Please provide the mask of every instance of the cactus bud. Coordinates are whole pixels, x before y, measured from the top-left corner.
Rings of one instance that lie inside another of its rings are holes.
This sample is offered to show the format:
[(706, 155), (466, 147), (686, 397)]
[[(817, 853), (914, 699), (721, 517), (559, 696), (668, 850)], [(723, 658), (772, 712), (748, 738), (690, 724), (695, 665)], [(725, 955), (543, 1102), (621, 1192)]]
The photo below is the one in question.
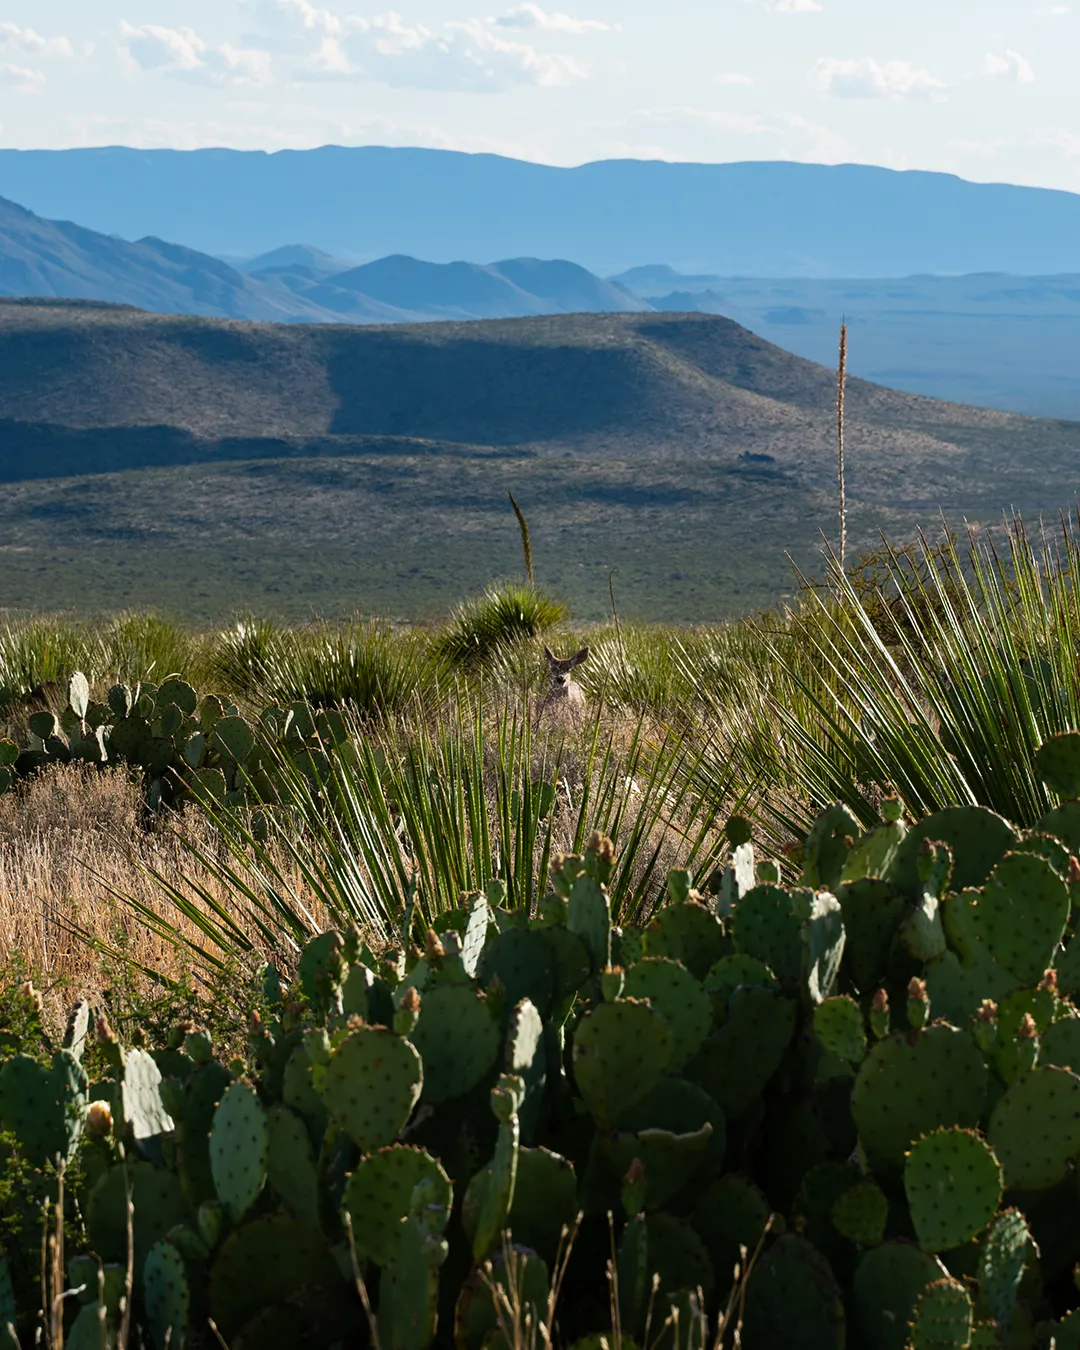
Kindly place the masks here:
[(436, 967), (445, 957), (446, 953), (444, 945), (434, 930), (429, 928), (425, 936), (425, 955), (431, 967)]
[(406, 1037), (412, 1033), (420, 1016), (421, 1006), (421, 1000), (420, 995), (416, 988), (410, 986), (403, 993), (399, 1007), (395, 1013), (393, 1027), (396, 1034)]
[(889, 1034), (890, 1022), (890, 1013), (888, 996), (884, 988), (879, 988), (875, 993), (871, 1002), (870, 1023), (872, 1034), (878, 1039), (882, 1039)]
[(1074, 884), (1080, 881), (1080, 862), (1076, 857), (1071, 855), (1069, 858), (1068, 869), (1068, 882)]
[(983, 1001), (972, 1022), (972, 1029), (975, 1041), (984, 1055), (989, 1054), (997, 1038), (997, 1019), (998, 1009), (996, 1004), (988, 999)]
[(105, 1014), (103, 1013), (99, 1015), (95, 1027), (95, 1034), (100, 1044), (107, 1045), (111, 1045), (115, 1044), (117, 1039)]
[(86, 1134), (91, 1139), (98, 1140), (106, 1138), (112, 1133), (113, 1121), (111, 1106), (107, 1101), (98, 1100), (93, 1102), (89, 1105), (86, 1121)]
[(1051, 993), (1056, 996), (1058, 993), (1057, 972), (1052, 968), (1045, 970), (1042, 981), (1038, 985), (1039, 991)]
[(604, 972), (601, 978), (602, 995), (606, 1002), (616, 1001), (622, 994), (625, 981), (625, 973), (622, 967), (608, 967)]
[(621, 1198), (624, 1211), (628, 1217), (640, 1213), (643, 1207), (646, 1190), (646, 1179), (644, 1166), (640, 1159), (635, 1157), (630, 1164), (621, 1186)]
[(909, 983), (907, 994), (907, 1018), (910, 1027), (916, 1030), (921, 1029), (928, 1020), (930, 1008), (926, 981), (913, 977)]
[(1038, 1038), (1038, 1031), (1037, 1026), (1033, 1017), (1030, 1013), (1025, 1013), (1020, 1022), (1017, 1033), (1017, 1040), (1031, 1040)]
[(881, 806), (881, 818), (887, 824), (896, 824), (902, 819), (903, 807), (899, 797), (889, 797), (884, 799)]
[(43, 1000), (41, 994), (35, 989), (31, 980), (28, 980), (20, 986), (19, 992), (24, 1001), (28, 1003), (36, 1014), (40, 1015), (43, 1009)]
[(1017, 1031), (1017, 1072), (1026, 1072), (1034, 1068), (1038, 1059), (1039, 1047), (1038, 1029), (1033, 1016), (1029, 1013), (1022, 1018)]

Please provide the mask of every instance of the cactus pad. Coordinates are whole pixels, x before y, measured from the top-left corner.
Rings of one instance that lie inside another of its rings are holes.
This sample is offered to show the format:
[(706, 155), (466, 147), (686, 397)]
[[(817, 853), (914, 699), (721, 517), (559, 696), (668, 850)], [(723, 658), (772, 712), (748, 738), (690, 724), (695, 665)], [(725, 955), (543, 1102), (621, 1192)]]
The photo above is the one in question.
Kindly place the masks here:
[(576, 1174), (573, 1165), (565, 1158), (544, 1148), (520, 1148), (514, 1194), (506, 1225), (515, 1242), (536, 1251), (546, 1262), (553, 1265), (557, 1254), (563, 1229), (572, 1230), (578, 1210)]
[(852, 1108), (860, 1139), (872, 1158), (899, 1165), (903, 1163), (910, 1145), (925, 1133), (946, 1125), (976, 1126), (982, 1112), (987, 1088), (986, 1063), (974, 1042), (965, 1033), (943, 1024), (936, 1024), (921, 1032), (904, 1035), (894, 1034), (875, 1045), (860, 1067), (852, 1097)]
[(737, 951), (756, 958), (766, 964), (783, 984), (794, 984), (800, 980), (802, 969), (802, 947), (801, 924), (793, 909), (791, 895), (780, 887), (767, 885), (753, 887), (740, 901), (730, 921)]
[(881, 1189), (874, 1182), (863, 1181), (850, 1188), (837, 1198), (833, 1205), (831, 1214), (833, 1225), (841, 1236), (864, 1247), (874, 1247), (881, 1243), (884, 1236), (888, 1215), (888, 1201)]
[(556, 994), (555, 954), (544, 930), (511, 929), (499, 933), (484, 947), (478, 970), (479, 982), (486, 988), (497, 976), (505, 986), (507, 1004), (512, 1007), (527, 997), (545, 1017), (548, 1013)]
[(582, 873), (575, 881), (570, 892), (567, 920), (567, 929), (581, 937), (589, 954), (591, 969), (595, 972), (607, 968), (611, 962), (611, 922), (610, 901), (606, 889), (588, 873)]
[(635, 1133), (621, 1132), (605, 1140), (603, 1146), (617, 1176), (624, 1176), (636, 1158), (645, 1168), (645, 1207), (655, 1211), (667, 1205), (696, 1174), (707, 1156), (712, 1140), (713, 1126), (707, 1121), (697, 1129), (686, 1133), (676, 1133), (668, 1129), (646, 1128)]
[(911, 1327), (910, 1344), (912, 1350), (968, 1350), (973, 1332), (973, 1306), (971, 1298), (963, 1284), (953, 1278), (949, 1277), (934, 1282), (924, 1289), (917, 1302)]
[(519, 1108), (522, 1138), (528, 1144), (538, 1137), (544, 1121), (547, 1096), (548, 1054), (544, 1023), (537, 1009), (527, 998), (514, 1008), (510, 1018), (506, 1040), (505, 1071), (510, 1074), (520, 1076), (525, 1086), (525, 1096)]
[(886, 965), (891, 944), (907, 910), (907, 904), (902, 894), (886, 881), (878, 879), (861, 879), (839, 886), (837, 895), (841, 908), (846, 936), (844, 963), (857, 989), (866, 994), (876, 986)]
[(1050, 965), (1065, 929), (1070, 907), (1067, 885), (1046, 859), (1032, 854), (1013, 853), (1002, 859), (981, 893), (976, 910), (976, 934), (991, 956), (1023, 985), (1036, 985)]
[(26, 1055), (15, 1055), (0, 1066), (0, 1126), (14, 1134), (26, 1156), (35, 1166), (41, 1167), (59, 1157), (68, 1162), (73, 1157), (82, 1133), (88, 1101), (86, 1075), (80, 1063), (69, 1050), (56, 1053), (48, 1069)]
[(646, 1216), (646, 1239), (647, 1261), (650, 1278), (654, 1275), (659, 1276), (658, 1290), (661, 1295), (670, 1295), (684, 1289), (690, 1290), (703, 1289), (706, 1299), (711, 1296), (714, 1283), (714, 1274), (709, 1256), (701, 1240), (693, 1229), (668, 1212), (663, 1211)]
[(1080, 1077), (1064, 1069), (1048, 1067), (1029, 1071), (1009, 1087), (994, 1109), (987, 1132), (989, 1141), (1004, 1169), (1006, 1187), (1013, 1189), (1045, 1189), (1060, 1181), (1067, 1173), (1069, 1161), (1080, 1153)]
[(1010, 1209), (997, 1216), (991, 1225), (983, 1241), (979, 1265), (979, 1290), (982, 1302), (994, 1321), (1002, 1325), (1007, 1324), (1012, 1314), (1031, 1238), (1025, 1218), (1017, 1209)]
[(318, 1180), (310, 1136), (301, 1119), (286, 1106), (272, 1106), (267, 1113), (269, 1132), (269, 1149), (267, 1159), (267, 1176), (270, 1184), (296, 1218), (317, 1224), (319, 1216)]
[(774, 1350), (781, 1346), (799, 1346), (811, 1350), (843, 1350), (846, 1339), (846, 1321), (843, 1303), (829, 1264), (817, 1249), (801, 1237), (787, 1233), (760, 1260), (748, 1282), (742, 1344), (746, 1350)]
[(500, 1036), (498, 1023), (493, 1017), (484, 996), (475, 991), (471, 985), (458, 984), (439, 986), (423, 994), (419, 1019), (410, 1039), (423, 1060), (423, 1095), (425, 1102), (435, 1104), (464, 1094), (477, 1085), (494, 1065), (498, 1053)]
[(649, 957), (629, 968), (626, 974), (624, 992), (627, 997), (647, 1000), (663, 1017), (671, 1033), (671, 1053), (668, 1068), (672, 1072), (682, 1069), (699, 1049), (712, 1024), (712, 1004), (703, 987), (683, 965), (669, 958)]
[(839, 972), (846, 941), (840, 905), (834, 896), (826, 892), (800, 894), (800, 907), (803, 911), (801, 931), (804, 988), (814, 1004), (819, 1003), (829, 995)]
[(226, 1342), (252, 1317), (266, 1306), (288, 1300), (304, 1289), (323, 1297), (342, 1286), (342, 1276), (319, 1231), (292, 1218), (278, 1215), (254, 1220), (233, 1232), (224, 1242), (210, 1272), (209, 1289), (210, 1312)]
[(255, 742), (254, 734), (250, 726), (243, 718), (236, 716), (221, 717), (215, 724), (212, 733), (212, 741), (216, 749), (230, 759), (241, 764), (252, 754)]
[(946, 843), (954, 859), (952, 890), (959, 890), (982, 885), (1001, 858), (1016, 844), (1018, 837), (1011, 825), (998, 814), (978, 805), (947, 808), (920, 821), (909, 830), (895, 855), (889, 879), (902, 892), (913, 897), (921, 893), (918, 866), (919, 852), (924, 840)]
[(710, 968), (703, 980), (703, 987), (712, 997), (722, 1017), (726, 1017), (731, 994), (742, 985), (755, 986), (779, 993), (779, 983), (772, 971), (762, 962), (755, 958), (741, 954), (731, 954), (720, 959)]
[(982, 1231), (993, 1216), (1000, 1201), (1002, 1186), (1002, 1169), (989, 1147), (976, 1133), (954, 1127), (926, 1135), (912, 1147), (905, 1164), (904, 1183), (913, 1224), (921, 1247), (928, 1252), (943, 1252), (962, 1245)]
[(87, 1231), (93, 1248), (104, 1262), (126, 1262), (128, 1250), (127, 1215), (127, 1195), (129, 1186), (134, 1210), (133, 1220), (135, 1271), (141, 1271), (150, 1248), (175, 1226), (191, 1219), (191, 1211), (176, 1175), (142, 1161), (114, 1165), (98, 1180), (90, 1194), (87, 1217)]
[(191, 1297), (184, 1260), (177, 1248), (167, 1241), (159, 1241), (149, 1250), (143, 1272), (143, 1288), (146, 1311), (157, 1350), (182, 1350), (186, 1336), (190, 1314)]
[(792, 1001), (759, 988), (739, 987), (731, 996), (726, 1020), (721, 1028), (706, 1039), (694, 1060), (687, 1067), (686, 1076), (701, 1086), (721, 1107), (729, 1120), (739, 1117), (750, 1107), (780, 1064), (795, 1031), (796, 1011)]
[(210, 1163), (216, 1192), (230, 1221), (238, 1224), (258, 1199), (266, 1182), (269, 1150), (269, 1128), (265, 1110), (253, 1086), (244, 1080), (232, 1084), (223, 1095), (214, 1113), (210, 1137)]
[(716, 918), (704, 905), (692, 900), (663, 906), (651, 921), (644, 935), (645, 952), (648, 957), (665, 957), (680, 962), (696, 979), (701, 980), (713, 964), (729, 950), (730, 944)]
[(919, 1296), (928, 1285), (945, 1277), (947, 1273), (940, 1261), (909, 1242), (889, 1241), (865, 1254), (856, 1269), (852, 1287), (852, 1313), (859, 1336), (859, 1343), (878, 1350), (906, 1350), (908, 1331)]
[(216, 1195), (209, 1157), (209, 1137), (214, 1112), (219, 1101), (232, 1080), (228, 1071), (215, 1061), (210, 1061), (196, 1069), (189, 1077), (185, 1086), (182, 1118), (178, 1121), (179, 1173), (190, 1203), (195, 1207)]
[(357, 1253), (361, 1261), (371, 1259), (381, 1266), (387, 1265), (396, 1256), (401, 1223), (410, 1214), (413, 1191), (423, 1180), (430, 1183), (432, 1203), (446, 1212), (434, 1226), (440, 1232), (445, 1228), (453, 1198), (451, 1183), (440, 1163), (422, 1149), (395, 1144), (361, 1159), (345, 1187), (344, 1206), (351, 1218)]
[(423, 1081), (423, 1072), (420, 1057), (412, 1045), (387, 1029), (363, 1027), (353, 1033), (332, 1052), (330, 1063), (320, 1071), (316, 1085), (318, 1093), (330, 1114), (363, 1151), (369, 1152), (392, 1143), (407, 1122), (419, 1098)]
[(867, 1044), (862, 1012), (858, 1004), (847, 995), (827, 999), (816, 1006), (813, 1017), (814, 1033), (825, 1050), (853, 1064), (859, 1063), (865, 1054)]
[(730, 1175), (714, 1179), (699, 1193), (692, 1218), (693, 1226), (708, 1250), (715, 1273), (719, 1292), (724, 1295), (734, 1281), (735, 1266), (742, 1263), (741, 1248), (745, 1248), (748, 1256), (752, 1256), (765, 1231), (770, 1215), (768, 1200), (755, 1184), (742, 1177)]
[(1080, 798), (1080, 732), (1066, 732), (1049, 738), (1036, 751), (1033, 767), (1037, 776), (1059, 796), (1066, 799)]
[(672, 1037), (666, 1021), (646, 1003), (634, 1000), (621, 1000), (598, 1005), (578, 1023), (573, 1040), (573, 1067), (575, 1079), (588, 1108), (598, 1121), (609, 1125), (649, 1092), (667, 1069), (671, 1057)]
[(1054, 1022), (1040, 1035), (1039, 1066), (1054, 1066), (1071, 1070), (1080, 1075), (1080, 1017), (1071, 1014)]

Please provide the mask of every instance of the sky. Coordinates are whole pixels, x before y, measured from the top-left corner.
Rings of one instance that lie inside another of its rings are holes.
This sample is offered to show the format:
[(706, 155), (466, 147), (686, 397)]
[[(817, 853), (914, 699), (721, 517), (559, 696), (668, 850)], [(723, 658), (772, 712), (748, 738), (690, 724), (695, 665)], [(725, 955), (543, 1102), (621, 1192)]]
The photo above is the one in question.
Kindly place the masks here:
[(416, 145), (500, 154), (563, 165), (610, 158), (722, 161), (780, 159), (941, 170), (982, 181), (1004, 181), (1080, 191), (1080, 0), (550, 0), (400, 0), (402, 9), (368, 8), (359, 0), (123, 0), (0, 0), (0, 145), (23, 149), (117, 144), (185, 149), (208, 145), (271, 150), (333, 144)]

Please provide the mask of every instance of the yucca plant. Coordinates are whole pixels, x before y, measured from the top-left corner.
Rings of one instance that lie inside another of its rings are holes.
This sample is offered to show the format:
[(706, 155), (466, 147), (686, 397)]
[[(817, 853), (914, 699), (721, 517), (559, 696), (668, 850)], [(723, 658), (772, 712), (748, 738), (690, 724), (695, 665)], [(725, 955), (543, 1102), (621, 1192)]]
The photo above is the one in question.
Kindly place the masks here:
[(569, 618), (568, 606), (526, 582), (506, 581), (493, 584), (484, 592), (458, 608), (434, 641), (436, 653), (453, 667), (472, 672), (485, 670), (499, 657), (515, 646), (544, 635)]
[[(545, 891), (554, 854), (581, 850), (594, 827), (620, 840), (620, 853), (610, 887), (614, 912), (624, 919), (645, 917), (661, 896), (669, 865), (690, 866), (703, 881), (713, 869), (721, 847), (713, 805), (694, 792), (694, 775), (677, 767), (691, 752), (678, 736), (654, 743), (640, 722), (629, 729), (608, 723), (599, 708), (581, 738), (538, 736), (522, 708), (506, 707), (489, 719), (481, 707), (459, 706), (454, 717), (433, 726), (387, 726), (379, 734), (358, 735), (314, 774), (311, 762), (280, 758), (276, 769), (282, 804), (268, 813), (276, 823), (268, 836), (252, 819), (205, 804), (221, 834), (219, 854), (188, 844), (195, 866), (188, 877), (155, 877), (163, 894), (206, 940), (191, 950), (197, 960), (224, 969), (257, 949), (298, 947), (318, 926), (317, 914), (337, 925), (357, 924), (379, 942), (397, 933), (410, 913), (428, 926), (462, 897), (499, 880), (509, 906), (534, 914)], [(184, 942), (177, 927), (141, 905), (139, 914), (169, 941)], [(217, 899), (223, 891), (236, 897), (233, 905)], [(213, 888), (197, 881), (198, 874), (214, 878)]]
[(954, 539), (939, 547), (922, 540), (915, 568), (894, 553), (878, 595), (861, 595), (835, 564), (828, 588), (810, 591), (802, 612), (794, 613), (769, 642), (777, 676), (746, 707), (747, 730), (735, 758), (746, 775), (786, 788), (786, 829), (799, 829), (822, 803), (841, 799), (865, 822), (873, 821), (881, 792), (897, 793), (911, 814), (920, 816), (950, 805), (979, 803), (1030, 826), (1052, 805), (1046, 788), (1033, 772), (1033, 753), (1048, 735), (1080, 726), (1080, 682), (1075, 655), (1080, 643), (1080, 613), (1073, 579), (1080, 573), (1080, 542), (1066, 521), (1056, 541), (1044, 536), (1034, 548), (1020, 520), (1011, 521), (1000, 553), (988, 537), (972, 534), (962, 549)]
[(170, 674), (179, 674), (198, 683), (202, 674), (201, 643), (192, 631), (173, 621), (152, 612), (134, 612), (117, 616), (102, 629), (101, 638), (104, 654), (105, 672), (110, 678), (133, 684), (143, 680), (160, 680)]
[(65, 617), (48, 617), (17, 622), (0, 630), (0, 711), (11, 709), (32, 696), (59, 690), (77, 669), (98, 676), (106, 667), (106, 655), (102, 642), (82, 623)]

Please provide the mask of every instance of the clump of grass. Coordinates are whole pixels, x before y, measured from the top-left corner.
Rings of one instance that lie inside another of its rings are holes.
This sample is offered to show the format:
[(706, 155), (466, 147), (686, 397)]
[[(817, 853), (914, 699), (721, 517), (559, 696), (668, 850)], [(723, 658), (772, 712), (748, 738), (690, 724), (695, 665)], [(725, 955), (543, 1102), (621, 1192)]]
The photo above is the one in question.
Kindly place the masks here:
[(101, 639), (104, 650), (105, 669), (102, 673), (127, 683), (135, 683), (145, 679), (160, 681), (169, 674), (177, 674), (197, 680), (201, 674), (201, 643), (192, 631), (153, 612), (134, 612), (116, 617), (103, 632)]
[(50, 617), (33, 619), (8, 626), (0, 632), (0, 711), (9, 711), (31, 698), (49, 699), (50, 694), (60, 689), (75, 671), (81, 669), (93, 677), (106, 665), (105, 651), (101, 641), (93, 636), (82, 623), (70, 619)]
[(213, 642), (208, 661), (209, 678), (222, 690), (238, 696), (257, 695), (257, 691), (264, 685), (285, 641), (287, 631), (270, 619), (251, 616), (238, 617), (230, 628), (218, 634)]
[(435, 653), (453, 667), (472, 672), (486, 670), (495, 659), (517, 645), (541, 637), (568, 619), (570, 611), (565, 604), (530, 584), (512, 581), (495, 583), (481, 594), (458, 608), (435, 641)]

